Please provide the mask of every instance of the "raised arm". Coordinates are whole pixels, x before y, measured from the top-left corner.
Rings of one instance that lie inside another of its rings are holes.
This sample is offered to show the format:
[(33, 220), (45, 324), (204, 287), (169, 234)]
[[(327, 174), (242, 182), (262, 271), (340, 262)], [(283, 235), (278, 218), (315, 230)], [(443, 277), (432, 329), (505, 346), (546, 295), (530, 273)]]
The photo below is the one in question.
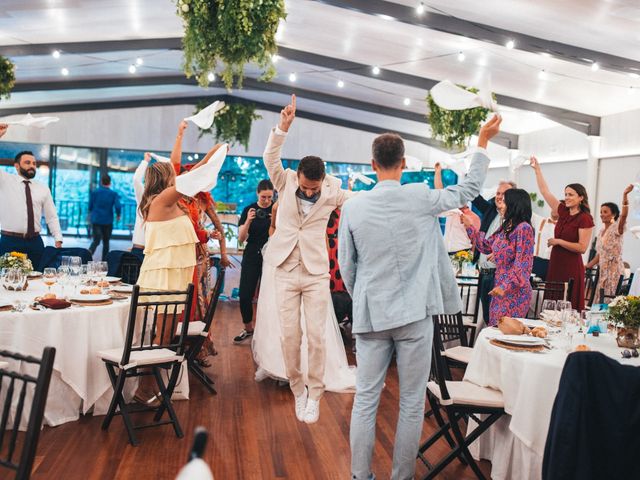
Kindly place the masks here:
[(620, 215), (618, 223), (618, 234), (623, 235), (626, 224), (629, 210), (629, 205), (628, 194), (633, 190), (634, 186), (632, 185), (627, 186), (623, 192), (622, 206)]
[(434, 185), (435, 189), (440, 190), (444, 188), (444, 185), (442, 179), (442, 167), (441, 165), (438, 161), (435, 165), (434, 178)]
[(340, 221), (338, 231), (338, 263), (340, 266), (340, 272), (345, 286), (349, 294), (353, 297), (357, 268), (357, 252), (349, 224), (349, 209), (347, 204), (341, 211)]
[(147, 169), (151, 159), (150, 153), (145, 151), (144, 155), (144, 159), (140, 163), (136, 169), (133, 176), (133, 183), (135, 199), (137, 204), (139, 204), (141, 200), (142, 196), (144, 192), (144, 187), (143, 180)]
[(284, 107), (281, 112), (278, 126), (271, 131), (263, 156), (263, 160), (271, 181), (277, 190), (281, 191), (285, 189), (287, 175), (281, 161), (281, 150), (290, 127), (295, 117), (296, 105), (296, 96), (292, 95), (290, 104)]
[(0, 138), (4, 136), (4, 135), (8, 130), (9, 125), (7, 124), (0, 124)]
[(530, 166), (534, 169), (537, 183), (540, 192), (549, 205), (551, 209), (552, 215), (557, 213), (559, 202), (558, 198), (554, 196), (551, 192), (543, 175), (538, 161), (535, 156), (530, 156)]
[(181, 164), (182, 154), (182, 143), (184, 132), (188, 125), (186, 121), (182, 120), (179, 125), (178, 131), (171, 154), (171, 163), (178, 166)]

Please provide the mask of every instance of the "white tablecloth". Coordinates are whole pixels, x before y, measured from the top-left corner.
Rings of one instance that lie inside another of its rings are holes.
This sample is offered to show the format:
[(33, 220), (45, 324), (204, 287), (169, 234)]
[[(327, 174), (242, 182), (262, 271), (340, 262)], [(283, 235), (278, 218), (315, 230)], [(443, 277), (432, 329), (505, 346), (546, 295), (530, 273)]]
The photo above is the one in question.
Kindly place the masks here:
[[(80, 413), (86, 414), (93, 406), (93, 414), (106, 414), (113, 392), (104, 363), (97, 355), (98, 351), (124, 346), (130, 301), (115, 301), (112, 305), (89, 307), (72, 307), (62, 310), (48, 310), (36, 311), (28, 308), (21, 312), (0, 312), (0, 348), (40, 358), (44, 347), (51, 346), (56, 348), (54, 368), (46, 406), (44, 422), (48, 425), (54, 426), (79, 419)], [(10, 292), (0, 288), (0, 302), (20, 300), (31, 303), (35, 297), (44, 294), (47, 288), (40, 280), (30, 281), (27, 291), (21, 292)], [(38, 366), (9, 360), (9, 369), (36, 375)], [(189, 398), (188, 375), (183, 375), (175, 393), (181, 392), (180, 398)], [(125, 393), (125, 398), (130, 398), (137, 382), (129, 381)], [(28, 411), (23, 414), (21, 428), (26, 426)], [(28, 392), (27, 405), (31, 402), (32, 392)]]
[(630, 288), (629, 295), (640, 296), (640, 268), (638, 268), (635, 273)]
[[(542, 353), (515, 352), (491, 345), (488, 341), (501, 333), (495, 328), (488, 328), (481, 332), (475, 345), (471, 360), (466, 370), (464, 379), (482, 386), (494, 388), (503, 391), (506, 415), (479, 438), (470, 448), (474, 458), (485, 458), (492, 462), (492, 479), (520, 478), (525, 479), (541, 479), (543, 454), (553, 406), (563, 366), (567, 355), (565, 351), (556, 349)], [(640, 359), (622, 359), (614, 338), (608, 334), (595, 337), (575, 334), (573, 344), (585, 343), (593, 350), (599, 351), (626, 364), (640, 366)]]

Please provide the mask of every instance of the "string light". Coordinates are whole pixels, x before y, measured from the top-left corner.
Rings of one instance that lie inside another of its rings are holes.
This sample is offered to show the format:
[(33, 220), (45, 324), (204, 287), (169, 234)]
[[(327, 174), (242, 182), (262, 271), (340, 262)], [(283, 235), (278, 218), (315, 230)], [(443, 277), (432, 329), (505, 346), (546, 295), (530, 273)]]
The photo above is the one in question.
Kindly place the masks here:
[(548, 77), (548, 75), (546, 71), (544, 70), (542, 70), (538, 72), (538, 79), (542, 80), (546, 80)]
[(290, 73), (289, 77), (289, 81), (291, 82), (295, 82), (297, 79), (297, 77), (295, 73)]
[(132, 65), (129, 66), (128, 70), (130, 74), (132, 74), (136, 73), (136, 66), (132, 64)]
[(515, 43), (514, 40), (511, 39), (506, 42), (506, 48), (509, 49), (513, 49), (515, 47)]
[(457, 60), (460, 62), (464, 62), (466, 57), (465, 58), (465, 54), (462, 52), (460, 52), (457, 57)]
[(417, 5), (416, 9), (416, 13), (419, 15), (423, 15), (425, 11), (425, 7), (422, 1)]
[(411, 104), (411, 100), (409, 98), (405, 98), (403, 102), (405, 106), (409, 106)]
[(379, 75), (381, 70), (380, 69), (378, 66), (374, 66), (372, 69), (372, 73), (375, 75)]
[(141, 59), (140, 57), (136, 59), (136, 62), (135, 62), (137, 66), (139, 66), (143, 65), (144, 62), (142, 58)]
[(280, 57), (279, 55), (275, 54), (273, 55), (272, 55), (271, 59), (274, 64), (275, 64), (279, 61)]
[(213, 72), (209, 72), (207, 76), (207, 80), (210, 82), (213, 82), (215, 79), (215, 74)]
[(64, 76), (68, 76), (69, 74), (69, 70), (65, 67), (64, 66), (61, 70), (61, 74)]
[(337, 83), (338, 88), (343, 88), (345, 84), (344, 85), (344, 81), (340, 80)]
[(596, 62), (594, 62), (591, 66), (591, 70), (594, 71), (598, 71), (600, 67), (598, 63)]
[(60, 58), (61, 53), (60, 52), (59, 50), (54, 50), (52, 53), (53, 58), (57, 59)]

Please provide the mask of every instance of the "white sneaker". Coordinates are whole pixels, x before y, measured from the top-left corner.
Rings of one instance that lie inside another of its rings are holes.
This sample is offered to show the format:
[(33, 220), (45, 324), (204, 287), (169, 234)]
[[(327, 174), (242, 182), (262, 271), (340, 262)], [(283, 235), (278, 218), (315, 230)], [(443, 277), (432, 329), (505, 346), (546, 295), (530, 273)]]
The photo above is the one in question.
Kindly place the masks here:
[(295, 397), (295, 411), (297, 419), (302, 422), (305, 421), (305, 415), (307, 404), (308, 395), (308, 391), (306, 386), (304, 392), (299, 396)]
[(308, 399), (306, 406), (304, 417), (304, 423), (311, 424), (317, 422), (319, 418), (319, 400)]
[(266, 370), (259, 366), (255, 373), (255, 377), (254, 377), (256, 382), (261, 382), (266, 379), (270, 377), (269, 376)]

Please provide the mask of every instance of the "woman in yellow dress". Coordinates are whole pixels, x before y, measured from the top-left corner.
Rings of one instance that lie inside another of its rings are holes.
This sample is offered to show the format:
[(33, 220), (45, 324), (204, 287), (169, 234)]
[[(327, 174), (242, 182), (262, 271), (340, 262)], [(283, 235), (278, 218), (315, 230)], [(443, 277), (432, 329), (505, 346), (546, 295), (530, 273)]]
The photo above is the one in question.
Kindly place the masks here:
[[(208, 191), (215, 187), (219, 171), (228, 150), (227, 145), (217, 144), (189, 173), (176, 177), (172, 164), (158, 162), (148, 167), (145, 177), (145, 187), (139, 208), (145, 223), (145, 255), (137, 282), (141, 289), (159, 291), (167, 290), (184, 291), (192, 281), (194, 269), (197, 263), (195, 246), (199, 241), (187, 212), (180, 207), (179, 200), (185, 195), (192, 197), (202, 191)], [(155, 386), (154, 380), (149, 376), (143, 376), (135, 396), (136, 401), (152, 405), (159, 403), (153, 390)]]

